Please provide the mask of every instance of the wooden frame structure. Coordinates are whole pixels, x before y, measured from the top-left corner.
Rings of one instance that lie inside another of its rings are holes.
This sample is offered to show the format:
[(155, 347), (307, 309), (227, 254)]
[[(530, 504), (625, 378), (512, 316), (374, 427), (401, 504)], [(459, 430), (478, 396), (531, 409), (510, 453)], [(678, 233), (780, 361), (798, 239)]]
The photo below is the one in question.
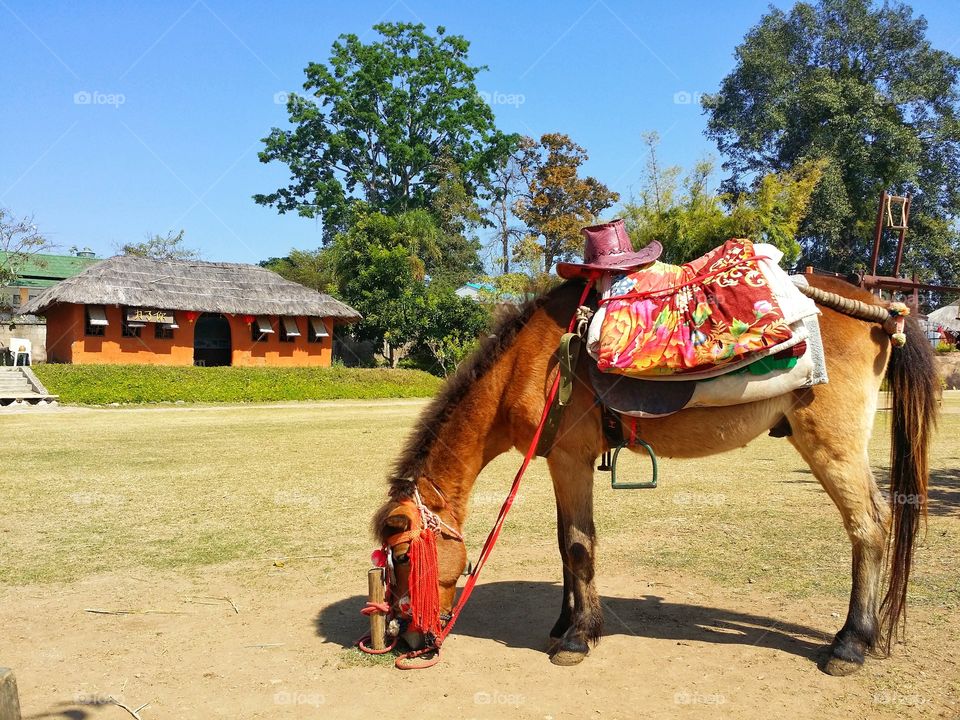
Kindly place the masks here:
[[(899, 277), (906, 241), (912, 199), (910, 195), (900, 196), (889, 194), (885, 190), (881, 192), (876, 219), (869, 274), (853, 274), (846, 279), (878, 295), (883, 289), (906, 294), (904, 301), (914, 315), (919, 315), (919, 291), (930, 291), (960, 293), (960, 286), (939, 285), (920, 282), (915, 275), (910, 279)], [(892, 276), (877, 275), (881, 244), (884, 232), (891, 230), (898, 232), (896, 256)], [(899, 204), (899, 219), (894, 218), (894, 204)], [(810, 273), (815, 271), (809, 266), (805, 272)]]

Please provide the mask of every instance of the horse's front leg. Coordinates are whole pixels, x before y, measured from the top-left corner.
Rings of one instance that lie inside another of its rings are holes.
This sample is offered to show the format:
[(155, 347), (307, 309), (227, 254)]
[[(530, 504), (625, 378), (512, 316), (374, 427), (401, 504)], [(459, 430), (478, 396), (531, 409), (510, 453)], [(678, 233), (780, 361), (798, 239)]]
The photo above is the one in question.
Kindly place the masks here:
[(568, 626), (560, 638), (551, 660), (556, 665), (571, 665), (580, 663), (589, 651), (589, 643), (595, 643), (602, 634), (603, 624), (602, 608), (594, 583), (596, 537), (593, 516), (593, 461), (574, 457), (556, 447), (547, 460), (553, 482), (558, 510), (558, 537), (562, 545), (561, 556), (564, 563), (564, 609), (555, 629), (559, 630), (570, 602)]
[(564, 521), (558, 500), (557, 505), (557, 536), (562, 565), (563, 590), (560, 615), (550, 632), (549, 651), (552, 653), (558, 649), (561, 639), (571, 626), (574, 608), (573, 581), (567, 558)]

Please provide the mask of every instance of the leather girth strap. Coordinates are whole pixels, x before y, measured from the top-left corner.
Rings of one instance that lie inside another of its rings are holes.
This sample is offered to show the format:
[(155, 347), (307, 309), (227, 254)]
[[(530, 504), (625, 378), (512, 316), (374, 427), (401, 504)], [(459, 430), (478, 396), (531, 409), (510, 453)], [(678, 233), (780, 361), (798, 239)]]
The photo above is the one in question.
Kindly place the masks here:
[[(553, 448), (562, 418), (563, 408), (568, 405), (572, 397), (576, 375), (576, 371), (582, 348), (582, 338), (577, 333), (566, 333), (562, 338), (558, 349), (560, 374), (560, 387), (556, 398), (551, 406), (536, 452), (537, 456), (546, 457)], [(610, 448), (614, 448), (623, 444), (624, 438), (621, 419), (618, 413), (603, 404), (597, 398), (596, 403), (600, 406), (602, 413), (601, 419), (604, 435)]]
[(609, 448), (613, 449), (623, 445), (625, 439), (620, 415), (618, 413), (607, 406), (598, 402), (601, 409), (601, 421), (604, 435)]
[(536, 449), (536, 456), (546, 457), (553, 448), (559, 428), (564, 408), (571, 400), (573, 393), (577, 366), (582, 347), (582, 337), (576, 333), (565, 333), (561, 339), (558, 351), (558, 359), (560, 378), (559, 390), (554, 401), (551, 406)]

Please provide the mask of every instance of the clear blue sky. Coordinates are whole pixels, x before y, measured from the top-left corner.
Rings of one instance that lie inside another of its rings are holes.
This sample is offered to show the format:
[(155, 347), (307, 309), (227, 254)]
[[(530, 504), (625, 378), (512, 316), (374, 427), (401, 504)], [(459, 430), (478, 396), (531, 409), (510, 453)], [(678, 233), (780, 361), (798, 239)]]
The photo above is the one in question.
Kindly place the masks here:
[[(0, 0), (0, 205), (19, 215), (32, 214), (39, 228), (63, 251), (75, 244), (109, 257), (121, 243), (184, 228), (188, 244), (200, 250), (205, 260), (250, 262), (321, 244), (317, 223), (256, 205), (250, 195), (273, 190), (286, 182), (285, 166), (258, 162), (259, 139), (287, 120), (284, 106), (275, 102), (276, 93), (300, 89), (308, 61), (325, 61), (332, 41), (346, 31), (372, 39), (371, 26), (380, 21), (419, 21), (432, 28), (439, 24), (471, 41), (470, 61), (490, 67), (478, 78), (478, 88), (495, 96), (494, 110), (501, 129), (535, 135), (552, 131), (566, 132), (591, 154), (587, 171), (627, 197), (638, 184), (644, 160), (641, 132), (657, 129), (663, 138), (660, 155), (665, 163), (687, 165), (715, 150), (702, 133), (706, 122), (696, 102), (682, 103), (691, 94), (714, 91), (733, 63), (733, 49), (768, 7), (764, 0), (739, 0), (733, 3), (594, 0), (541, 3), (505, 2), (438, 3), (427, 0), (364, 0), (360, 2), (229, 2), (225, 0), (170, 0), (166, 2), (45, 2), (37, 0)], [(955, 0), (917, 0), (912, 6), (929, 20), (929, 37), (935, 46), (960, 54), (960, 13)]]

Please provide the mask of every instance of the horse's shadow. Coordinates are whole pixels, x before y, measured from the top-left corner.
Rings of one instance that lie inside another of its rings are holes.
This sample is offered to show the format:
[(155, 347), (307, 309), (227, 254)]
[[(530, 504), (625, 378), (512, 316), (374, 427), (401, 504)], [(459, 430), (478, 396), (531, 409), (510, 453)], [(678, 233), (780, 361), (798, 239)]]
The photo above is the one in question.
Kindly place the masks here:
[[(601, 597), (605, 620), (605, 635), (630, 635), (642, 638), (667, 639), (679, 642), (703, 642), (771, 648), (818, 662), (832, 637), (823, 631), (773, 618), (721, 608), (690, 604), (668, 602), (654, 594), (636, 598)], [(549, 631), (559, 612), (561, 587), (553, 583), (530, 581), (505, 581), (478, 584), (454, 630), (455, 634), (493, 640), (508, 647), (545, 650)], [(328, 642), (351, 647), (367, 622), (358, 613), (367, 598), (354, 596), (325, 606), (314, 619), (317, 635)]]

